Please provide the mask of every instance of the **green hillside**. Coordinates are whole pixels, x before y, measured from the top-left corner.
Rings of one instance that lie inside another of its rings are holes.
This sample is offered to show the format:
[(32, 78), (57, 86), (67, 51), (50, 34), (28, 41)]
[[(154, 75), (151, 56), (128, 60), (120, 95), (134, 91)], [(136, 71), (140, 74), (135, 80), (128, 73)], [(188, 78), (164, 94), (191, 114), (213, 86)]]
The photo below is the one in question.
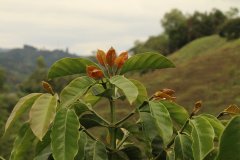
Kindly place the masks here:
[(18, 84), (24, 80), (35, 70), (38, 57), (43, 57), (47, 67), (49, 67), (56, 61), (64, 57), (77, 57), (76, 55), (70, 54), (66, 51), (60, 50), (55, 50), (51, 51), (47, 50), (41, 50), (34, 47), (28, 45), (24, 45), (23, 48), (17, 48), (6, 50), (0, 50), (0, 68), (1, 68), (7, 73), (6, 76), (6, 83), (12, 86)]
[(176, 91), (177, 101), (180, 104), (188, 108), (192, 106), (198, 100), (203, 100), (204, 110), (215, 113), (219, 112), (224, 107), (233, 103), (240, 105), (240, 39), (233, 41), (228, 41), (215, 35), (213, 36), (206, 37), (193, 41), (169, 57), (175, 63), (177, 67), (173, 69), (160, 70), (149, 73), (142, 76), (135, 75), (138, 79), (146, 84), (150, 94), (154, 93), (157, 89), (166, 88), (171, 88)]

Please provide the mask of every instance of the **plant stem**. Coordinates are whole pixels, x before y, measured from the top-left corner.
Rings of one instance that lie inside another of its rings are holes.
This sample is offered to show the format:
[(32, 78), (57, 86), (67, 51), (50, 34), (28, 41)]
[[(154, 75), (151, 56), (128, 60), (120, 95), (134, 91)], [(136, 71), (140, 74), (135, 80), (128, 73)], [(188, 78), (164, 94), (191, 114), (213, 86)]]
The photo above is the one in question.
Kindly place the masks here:
[[(115, 103), (113, 99), (111, 98), (109, 98), (110, 108), (110, 121), (111, 123), (109, 127), (110, 141), (110, 145), (112, 150), (115, 150), (116, 148), (116, 128), (114, 127), (114, 123), (116, 120), (115, 105)], [(109, 159), (112, 160), (113, 160), (114, 156), (113, 158), (113, 152), (110, 152), (110, 156)]]
[[(179, 132), (181, 135), (182, 133), (186, 127), (192, 117), (192, 115), (190, 115), (190, 116), (185, 122), (181, 129), (180, 128)], [(171, 147), (171, 146), (174, 142), (175, 139), (177, 135), (175, 136), (174, 136), (172, 140), (168, 143), (167, 148), (167, 149)]]
[[(108, 125), (111, 123), (108, 121), (100, 115), (95, 111), (92, 109), (93, 110), (89, 110), (98, 117)], [(105, 125), (104, 127), (106, 127)]]
[(114, 149), (116, 149), (116, 130), (113, 126), (113, 125), (116, 120), (115, 105), (115, 103), (113, 99), (109, 99), (110, 105), (110, 121), (112, 125), (110, 129), (109, 127), (110, 135), (111, 140), (110, 138), (111, 147)]
[(128, 115), (117, 122), (114, 124), (117, 126), (121, 124), (127, 120), (135, 114), (136, 110), (135, 108), (133, 111), (128, 114)]
[[(81, 127), (81, 128), (83, 131), (84, 132), (93, 140), (100, 142), (100, 140), (98, 139), (87, 130), (85, 128)], [(106, 146), (106, 149), (110, 151), (112, 151), (112, 149)]]
[[(123, 118), (114, 124), (117, 126), (121, 124), (127, 120), (135, 114), (137, 110), (137, 108), (135, 109), (131, 112), (125, 117)], [(140, 105), (142, 106), (139, 106), (139, 108), (140, 110), (143, 106), (144, 108), (144, 104), (145, 105), (149, 102), (145, 101)]]

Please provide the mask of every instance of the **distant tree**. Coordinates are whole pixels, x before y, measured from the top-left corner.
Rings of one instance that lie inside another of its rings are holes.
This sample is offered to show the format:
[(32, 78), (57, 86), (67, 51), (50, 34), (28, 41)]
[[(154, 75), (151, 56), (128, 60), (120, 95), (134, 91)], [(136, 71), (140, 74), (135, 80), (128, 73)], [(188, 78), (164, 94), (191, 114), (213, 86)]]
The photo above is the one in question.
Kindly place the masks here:
[(223, 37), (225, 37), (229, 40), (233, 39), (240, 38), (240, 18), (234, 18), (236, 19), (232, 19), (226, 22), (221, 28), (219, 32), (219, 35)]
[(144, 42), (136, 41), (133, 48), (132, 48), (129, 50), (135, 54), (146, 52), (152, 51), (160, 53), (164, 55), (168, 55), (169, 53), (168, 47), (169, 43), (168, 36), (165, 34), (160, 34), (162, 35), (154, 36), (150, 36), (146, 42)]
[(232, 7), (226, 12), (225, 16), (226, 15), (228, 19), (232, 19), (237, 18), (239, 13), (239, 9), (234, 7)]
[(217, 9), (213, 9), (210, 13), (205, 13), (195, 12), (187, 19), (188, 37), (188, 42), (201, 37), (211, 35), (217, 33), (220, 25), (225, 22), (226, 18), (226, 17), (224, 14), (224, 13)]
[(187, 23), (187, 18), (181, 11), (177, 9), (174, 9), (169, 12), (165, 14), (161, 22), (166, 34), (168, 35), (169, 41), (169, 51), (172, 52), (178, 49), (184, 45), (188, 42), (188, 32)]

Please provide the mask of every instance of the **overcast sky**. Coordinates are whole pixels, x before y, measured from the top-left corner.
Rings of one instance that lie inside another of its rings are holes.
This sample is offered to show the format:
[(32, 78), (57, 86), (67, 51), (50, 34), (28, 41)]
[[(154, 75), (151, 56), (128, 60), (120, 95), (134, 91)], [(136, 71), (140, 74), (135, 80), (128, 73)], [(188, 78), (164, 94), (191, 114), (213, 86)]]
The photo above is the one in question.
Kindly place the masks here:
[(69, 51), (81, 55), (86, 55), (99, 48), (105, 50), (112, 46), (119, 51), (127, 50), (133, 46), (135, 40), (146, 40), (149, 35), (156, 35), (162, 32), (160, 21), (164, 14), (173, 8), (177, 8), (181, 10), (185, 13), (191, 13), (195, 10), (204, 11), (208, 11), (213, 8), (217, 8), (225, 11), (232, 7), (240, 7), (240, 0), (0, 0), (0, 48), (22, 47), (23, 43), (35, 46), (39, 48), (52, 49), (64, 49), (68, 47)]

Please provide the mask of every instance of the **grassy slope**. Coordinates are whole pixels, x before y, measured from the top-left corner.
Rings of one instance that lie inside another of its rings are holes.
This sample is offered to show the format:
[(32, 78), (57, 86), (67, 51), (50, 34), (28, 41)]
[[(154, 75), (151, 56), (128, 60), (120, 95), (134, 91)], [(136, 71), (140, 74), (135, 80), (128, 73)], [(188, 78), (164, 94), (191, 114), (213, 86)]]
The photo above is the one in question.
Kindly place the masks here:
[(176, 91), (177, 101), (180, 104), (188, 108), (193, 106), (196, 100), (202, 100), (204, 106), (203, 111), (211, 112), (215, 114), (228, 105), (234, 103), (240, 105), (240, 39), (233, 41), (227, 42), (223, 39), (217, 36), (209, 36), (211, 37), (206, 37), (193, 41), (172, 55), (170, 59), (178, 66), (174, 69), (159, 70), (140, 76), (135, 75), (136, 78), (145, 83), (150, 94), (154, 93), (157, 89), (166, 88), (171, 88)]

